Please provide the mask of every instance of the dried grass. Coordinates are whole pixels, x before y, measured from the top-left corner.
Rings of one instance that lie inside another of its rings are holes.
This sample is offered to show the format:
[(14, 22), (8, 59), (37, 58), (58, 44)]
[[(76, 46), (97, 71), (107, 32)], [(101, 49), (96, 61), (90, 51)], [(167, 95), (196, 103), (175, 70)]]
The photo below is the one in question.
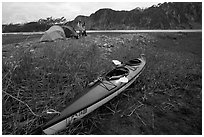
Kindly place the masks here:
[[(90, 36), (76, 40), (70, 39), (67, 41), (59, 41), (51, 43), (33, 43), (29, 45), (24, 44), (14, 48), (11, 46), (12, 50), (4, 49), (10, 52), (3, 53), (2, 68), (2, 87), (3, 91), (2, 102), (2, 134), (28, 134), (35, 128), (42, 125), (56, 114), (46, 114), (48, 110), (53, 109), (59, 112), (64, 109), (69, 102), (77, 95), (81, 93), (86, 86), (92, 81), (113, 67), (111, 60), (116, 59), (124, 62), (130, 59), (135, 58), (142, 53), (146, 54), (147, 64), (145, 70), (139, 78), (128, 89), (111, 101), (76, 123), (70, 126), (57, 134), (100, 134), (111, 128), (110, 126), (102, 127), (110, 119), (115, 118), (120, 120), (114, 126), (119, 129), (123, 126), (126, 128), (132, 124), (127, 125), (123, 124), (124, 120), (130, 119), (138, 132), (146, 134), (160, 134), (164, 126), (177, 130), (171, 127), (172, 123), (166, 125), (159, 121), (168, 121), (162, 118), (167, 115), (166, 119), (172, 118), (168, 114), (181, 113), (189, 113), (198, 124), (198, 131), (194, 132), (200, 133), (199, 120), (201, 97), (202, 78), (201, 77), (202, 72), (200, 59), (194, 55), (186, 52), (173, 52), (153, 45), (158, 43), (156, 39), (150, 35), (144, 34), (122, 34), (112, 36), (100, 35)], [(123, 132), (117, 131), (117, 135)], [(142, 127), (145, 131), (140, 131)], [(171, 131), (165, 131), (167, 134)]]

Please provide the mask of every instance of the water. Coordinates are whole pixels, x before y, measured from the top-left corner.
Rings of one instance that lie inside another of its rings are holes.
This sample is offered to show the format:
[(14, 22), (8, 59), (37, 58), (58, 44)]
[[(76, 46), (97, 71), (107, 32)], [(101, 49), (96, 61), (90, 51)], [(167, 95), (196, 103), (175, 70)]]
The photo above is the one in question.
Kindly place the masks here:
[(202, 30), (198, 29), (194, 30), (87, 30), (87, 33), (131, 33), (146, 32), (202, 32)]

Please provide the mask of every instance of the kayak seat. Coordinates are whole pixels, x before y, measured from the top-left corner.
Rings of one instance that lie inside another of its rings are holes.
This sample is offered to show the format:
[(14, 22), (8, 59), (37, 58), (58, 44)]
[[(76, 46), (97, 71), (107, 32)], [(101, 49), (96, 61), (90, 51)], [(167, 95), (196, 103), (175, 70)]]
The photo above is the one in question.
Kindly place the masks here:
[(129, 61), (125, 64), (127, 65), (132, 66), (140, 65), (141, 64), (141, 60), (137, 59), (134, 59)]
[(105, 78), (108, 80), (116, 80), (120, 78), (128, 75), (129, 74), (129, 70), (127, 68), (123, 67), (119, 67), (114, 69), (113, 70), (106, 74)]

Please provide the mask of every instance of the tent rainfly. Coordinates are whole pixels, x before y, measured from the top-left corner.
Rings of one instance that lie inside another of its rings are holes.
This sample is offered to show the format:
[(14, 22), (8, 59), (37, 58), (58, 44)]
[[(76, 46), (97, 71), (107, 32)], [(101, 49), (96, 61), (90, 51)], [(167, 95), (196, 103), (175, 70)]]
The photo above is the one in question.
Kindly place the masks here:
[(74, 28), (69, 26), (62, 26), (63, 29), (65, 33), (65, 35), (67, 38), (72, 37), (74, 37), (78, 39), (78, 35)]
[(50, 41), (54, 41), (60, 39), (64, 39), (69, 37), (73, 37), (78, 38), (78, 35), (74, 29), (75, 28), (73, 28), (69, 26), (61, 26), (63, 27), (59, 26), (55, 25), (55, 26), (50, 27), (44, 34), (41, 38), (40, 41), (43, 42)]
[(41, 42), (46, 41), (53, 41), (59, 39), (64, 39), (65, 37), (65, 33), (63, 29), (61, 28), (63, 27), (57, 26), (53, 26), (49, 28), (44, 34), (41, 38), (40, 40)]

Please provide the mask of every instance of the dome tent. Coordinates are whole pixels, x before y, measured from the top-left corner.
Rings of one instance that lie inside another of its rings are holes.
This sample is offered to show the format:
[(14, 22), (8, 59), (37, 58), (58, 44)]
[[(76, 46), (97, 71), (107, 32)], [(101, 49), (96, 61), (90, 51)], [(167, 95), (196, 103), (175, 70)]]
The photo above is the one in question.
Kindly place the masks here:
[(64, 39), (66, 37), (65, 34), (64, 29), (63, 31), (62, 27), (56, 25), (51, 27), (44, 33), (44, 34), (41, 38), (40, 40), (41, 42), (46, 41), (53, 41), (59, 39)]

